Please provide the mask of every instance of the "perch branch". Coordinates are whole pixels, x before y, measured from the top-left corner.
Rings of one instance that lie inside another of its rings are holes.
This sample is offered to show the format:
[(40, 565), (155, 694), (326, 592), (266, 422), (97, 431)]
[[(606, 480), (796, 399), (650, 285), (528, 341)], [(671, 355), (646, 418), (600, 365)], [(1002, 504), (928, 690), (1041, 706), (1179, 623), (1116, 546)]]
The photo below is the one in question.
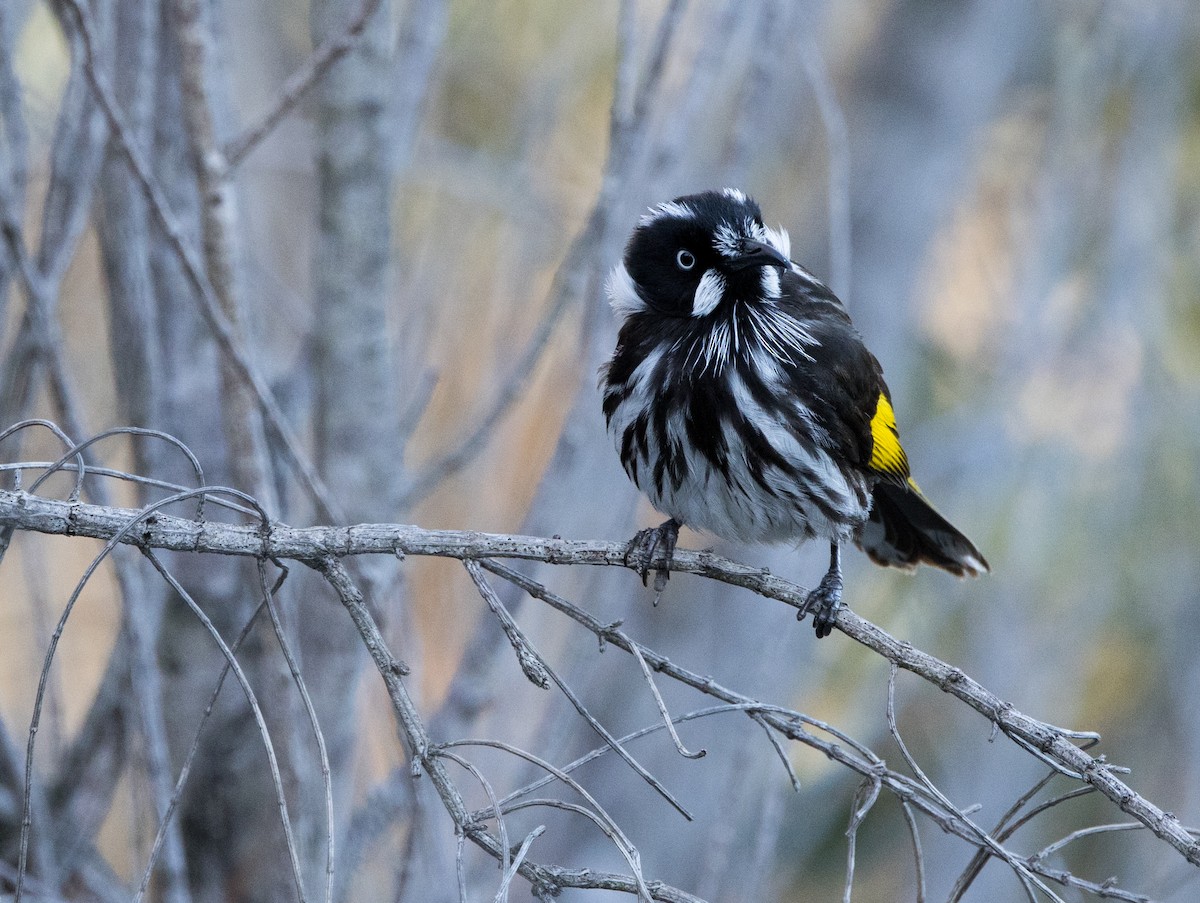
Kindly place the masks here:
[[(150, 548), (297, 560), (309, 563), (362, 554), (423, 555), (461, 559), (515, 558), (564, 565), (618, 566), (637, 570), (640, 560), (626, 560), (626, 544), (456, 531), (429, 530), (403, 524), (369, 524), (346, 527), (295, 528), (272, 522), (269, 527), (194, 521), (158, 513), (127, 532), (128, 522), (143, 515), (138, 510), (96, 506), (37, 497), (22, 492), (0, 491), (0, 525), (50, 534), (109, 539), (123, 532), (123, 542)], [(919, 676), (978, 711), (1009, 738), (1070, 774), (1075, 774), (1181, 853), (1188, 862), (1200, 866), (1200, 844), (1177, 818), (1130, 788), (1110, 765), (1075, 744), (1096, 735), (1066, 730), (1023, 714), (957, 668), (891, 635), (847, 609), (840, 612), (835, 624), (842, 633), (896, 665)], [(768, 573), (709, 552), (677, 550), (672, 570), (699, 575), (745, 588), (798, 609), (803, 606), (807, 589)]]

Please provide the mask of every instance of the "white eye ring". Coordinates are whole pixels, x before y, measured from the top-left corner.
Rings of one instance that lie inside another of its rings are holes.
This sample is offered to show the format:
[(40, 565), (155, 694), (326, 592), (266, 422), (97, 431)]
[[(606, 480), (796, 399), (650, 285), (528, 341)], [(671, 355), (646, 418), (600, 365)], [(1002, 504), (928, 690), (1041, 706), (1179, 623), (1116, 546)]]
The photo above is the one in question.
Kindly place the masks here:
[(677, 252), (676, 259), (676, 263), (681, 270), (688, 271), (694, 268), (696, 261), (695, 257), (691, 252), (686, 249), (681, 249)]

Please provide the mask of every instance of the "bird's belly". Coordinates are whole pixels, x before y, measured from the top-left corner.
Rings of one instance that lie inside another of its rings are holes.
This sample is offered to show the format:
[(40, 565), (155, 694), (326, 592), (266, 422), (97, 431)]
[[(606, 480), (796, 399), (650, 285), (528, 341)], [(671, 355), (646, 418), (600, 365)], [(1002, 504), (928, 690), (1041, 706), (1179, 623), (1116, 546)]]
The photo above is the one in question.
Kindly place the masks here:
[(685, 431), (668, 421), (663, 442), (657, 441), (652, 427), (645, 443), (624, 443), (625, 431), (634, 425), (619, 409), (609, 425), (614, 439), (629, 477), (647, 496), (656, 509), (686, 525), (730, 540), (756, 542), (798, 542), (815, 537), (841, 541), (866, 520), (870, 505), (870, 487), (865, 477), (840, 469), (823, 449), (806, 447), (780, 432), (766, 430), (755, 439), (760, 450), (762, 441), (772, 443), (777, 463), (764, 462), (761, 453), (731, 430), (724, 430), (721, 439), (722, 452), (715, 461), (686, 439)]
[[(677, 486), (667, 483), (660, 490), (656, 485), (640, 486), (656, 508), (684, 524), (730, 540), (756, 542), (797, 542), (816, 537), (839, 541), (848, 538), (853, 530), (866, 519), (870, 507), (856, 502), (857, 495), (840, 479), (840, 486), (819, 488), (799, 485), (772, 487), (761, 486), (748, 471), (728, 477), (710, 467), (703, 467), (695, 477), (687, 477)], [(814, 494), (837, 495), (842, 508), (816, 500)], [(764, 474), (769, 483), (776, 477), (783, 483), (783, 475)]]

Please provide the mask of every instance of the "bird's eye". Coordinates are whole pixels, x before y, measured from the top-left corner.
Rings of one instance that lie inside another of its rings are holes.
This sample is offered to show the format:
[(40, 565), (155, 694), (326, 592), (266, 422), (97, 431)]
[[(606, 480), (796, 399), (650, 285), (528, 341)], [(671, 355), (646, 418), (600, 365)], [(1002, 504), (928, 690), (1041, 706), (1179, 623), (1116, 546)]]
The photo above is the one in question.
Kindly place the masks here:
[(681, 270), (688, 271), (694, 268), (696, 261), (695, 257), (691, 252), (686, 249), (681, 249), (677, 252), (676, 259), (676, 263)]

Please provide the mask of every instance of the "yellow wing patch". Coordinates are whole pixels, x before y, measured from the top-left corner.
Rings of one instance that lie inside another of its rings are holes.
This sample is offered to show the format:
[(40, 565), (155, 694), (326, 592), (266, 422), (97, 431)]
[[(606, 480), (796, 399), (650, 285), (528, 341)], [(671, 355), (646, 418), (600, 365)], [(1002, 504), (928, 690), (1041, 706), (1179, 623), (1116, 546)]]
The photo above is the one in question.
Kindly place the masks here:
[(895, 478), (899, 481), (908, 481), (910, 472), (906, 454), (900, 443), (894, 412), (889, 400), (882, 392), (879, 396), (876, 411), (870, 423), (873, 442), (870, 464), (871, 469)]

